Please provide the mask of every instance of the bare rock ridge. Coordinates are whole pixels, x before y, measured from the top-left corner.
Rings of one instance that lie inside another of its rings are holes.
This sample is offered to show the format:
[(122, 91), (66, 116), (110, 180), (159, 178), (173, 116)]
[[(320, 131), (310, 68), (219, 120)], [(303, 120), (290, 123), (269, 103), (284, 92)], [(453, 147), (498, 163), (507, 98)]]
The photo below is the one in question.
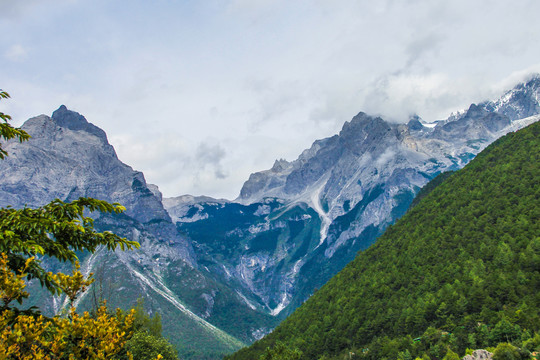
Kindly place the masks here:
[(494, 101), (487, 101), (480, 104), (481, 107), (490, 112), (495, 112), (507, 117), (512, 121), (525, 118), (536, 115), (540, 113), (540, 74), (534, 74), (528, 81), (518, 84), (512, 90), (508, 91), (501, 97)]
[(117, 157), (113, 147), (108, 143), (105, 132), (94, 125), (87, 122), (83, 116), (75, 112), (67, 110), (66, 106), (62, 106), (50, 117), (43, 115), (30, 119), (21, 127), (32, 136), (30, 141), (22, 144), (10, 143), (8, 147), (13, 154), (0, 164), (3, 168), (16, 167), (18, 171), (3, 171), (0, 177), (0, 187), (10, 186), (9, 191), (0, 191), (0, 196), (10, 196), (9, 204), (19, 207), (24, 205), (39, 206), (50, 201), (51, 197), (63, 200), (72, 200), (82, 196), (94, 197), (109, 201), (122, 203), (127, 209), (126, 213), (143, 223), (155, 220), (170, 221), (170, 217), (163, 207), (159, 199), (148, 188), (143, 174), (122, 163)]
[(467, 355), (462, 359), (465, 360), (491, 360), (493, 356), (493, 354), (487, 350), (479, 349), (480, 350), (475, 350), (471, 355)]
[(65, 105), (61, 105), (57, 110), (52, 113), (52, 118), (58, 126), (77, 131), (78, 130), (82, 130), (88, 133), (96, 136), (104, 141), (104, 143), (108, 144), (106, 133), (101, 129), (94, 125), (88, 122), (85, 117), (73, 111), (68, 110)]
[[(87, 121), (82, 115), (61, 106), (51, 117), (41, 115), (28, 120), (21, 127), (33, 137), (25, 143), (9, 142), (6, 146), (9, 156), (0, 163), (0, 200), (2, 206), (33, 207), (44, 205), (56, 198), (69, 201), (82, 197), (92, 197), (122, 204), (127, 210), (119, 215), (94, 215), (97, 230), (110, 230), (128, 239), (138, 241), (141, 245), (140, 250), (125, 252), (119, 251), (112, 253), (100, 249), (94, 255), (82, 254), (80, 258), (84, 272), (94, 272), (97, 284), (77, 301), (80, 308), (89, 309), (95, 296), (107, 298), (110, 306), (126, 308), (134, 306), (137, 298), (145, 298), (147, 310), (160, 312), (164, 318), (163, 325), (164, 333), (178, 346), (180, 338), (192, 340), (187, 344), (181, 343), (185, 353), (193, 353), (209, 342), (214, 346), (207, 351), (217, 358), (242, 346), (242, 341), (251, 341), (251, 329), (227, 333), (211, 323), (220, 325), (224, 307), (255, 313), (236, 292), (225, 285), (217, 284), (204, 269), (200, 270), (191, 242), (178, 232), (168, 213), (163, 207), (161, 194), (156, 186), (146, 183), (144, 175), (119, 160), (104, 131)], [(66, 304), (63, 298), (54, 298), (41, 291), (35, 283), (33, 300), (48, 314), (59, 312)], [(63, 264), (46, 263), (52, 269), (62, 268)]]
[[(232, 203), (193, 202), (182, 207), (182, 216), (175, 218), (178, 228), (192, 239), (197, 256), (205, 261), (206, 267), (229, 283), (235, 282), (245, 291), (256, 295), (264, 309), (274, 315), (285, 316), (353, 258), (356, 252), (369, 246), (384, 229), (402, 215), (407, 209), (418, 190), (439, 173), (461, 168), (490, 143), (509, 131), (514, 131), (538, 119), (539, 111), (540, 77), (536, 76), (507, 92), (499, 99), (471, 105), (467, 110), (442, 121), (427, 123), (415, 115), (403, 124), (396, 124), (361, 112), (345, 124), (339, 134), (316, 141), (294, 161), (277, 160), (271, 169), (252, 174), (244, 184), (238, 198)], [(174, 205), (168, 202), (166, 207), (170, 212)], [(203, 227), (214, 229), (211, 233), (204, 231)]]

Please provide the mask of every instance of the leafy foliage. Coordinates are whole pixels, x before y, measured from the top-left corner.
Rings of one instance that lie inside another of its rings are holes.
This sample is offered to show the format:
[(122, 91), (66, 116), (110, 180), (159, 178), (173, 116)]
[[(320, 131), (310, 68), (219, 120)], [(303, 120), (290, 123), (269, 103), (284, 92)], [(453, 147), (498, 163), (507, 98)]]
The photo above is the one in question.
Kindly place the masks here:
[(448, 171), (446, 172), (441, 173), (434, 178), (427, 184), (418, 192), (410, 205), (410, 209), (411, 208), (415, 206), (425, 197), (438, 186), (456, 171)]
[[(7, 208), (0, 209), (0, 252), (7, 254), (10, 268), (15, 269), (21, 269), (29, 257), (44, 256), (53, 257), (59, 260), (73, 262), (77, 259), (76, 252), (85, 250), (94, 252), (98, 246), (103, 245), (112, 251), (118, 246), (123, 250), (138, 247), (137, 243), (122, 238), (110, 232), (98, 233), (93, 228), (93, 219), (84, 215), (85, 211), (96, 211), (114, 213), (118, 213), (126, 209), (118, 204), (110, 204), (104, 201), (88, 198), (81, 198), (70, 203), (66, 203), (58, 199), (39, 208), (34, 209), (28, 208), (19, 209)], [(41, 266), (39, 261), (34, 261), (28, 269), (28, 279), (36, 278), (54, 294), (58, 294), (62, 291), (57, 281)]]
[[(12, 300), (26, 298), (29, 294), (23, 290), (26, 286), (24, 279), (27, 275), (23, 270), (16, 275), (9, 267), (6, 254), (2, 254), (0, 258), (0, 294), (4, 303), (0, 315), (0, 359), (111, 359), (124, 352), (124, 345), (132, 334), (131, 330), (134, 314), (134, 310), (126, 314), (119, 311), (114, 315), (110, 315), (105, 305), (101, 306), (96, 316), (91, 316), (86, 312), (82, 315), (77, 314), (74, 307), (71, 307), (67, 317), (58, 317), (48, 318), (31, 312), (25, 313), (9, 306)], [(70, 293), (79, 292), (88, 282), (76, 268), (71, 276), (63, 274), (59, 284), (66, 285), (66, 290)], [(29, 258), (26, 263), (28, 268), (35, 259)]]
[(144, 299), (138, 299), (137, 304), (134, 309), (134, 321), (133, 326), (135, 331), (140, 332), (146, 332), (156, 337), (162, 337), (162, 331), (161, 318), (160, 314), (156, 313), (151, 318), (144, 310)]
[(483, 348), (509, 342), (515, 347), (531, 351), (539, 349), (534, 342), (540, 330), (540, 171), (540, 122), (518, 132), (509, 134), (492, 144), (463, 169), (450, 176), (428, 194), (399, 221), (385, 232), (373, 246), (359, 255), (268, 336), (230, 357), (234, 359), (253, 359), (280, 340), (289, 348), (302, 350), (302, 359), (341, 358), (350, 352), (358, 358), (371, 359), (393, 359), (406, 356), (440, 359), (453, 353), (463, 356), (467, 348)]
[[(16, 138), (21, 142), (28, 140), (31, 136), (25, 132), (26, 131), (13, 127), (9, 124), (9, 120), (11, 120), (11, 116), (0, 111), (0, 139), (8, 140)], [(0, 159), (4, 159), (8, 155), (7, 151), (4, 150), (0, 143)], [(8, 93), (0, 89), (0, 100), (9, 98), (10, 97)]]
[(526, 354), (521, 354), (520, 350), (511, 344), (507, 343), (500, 343), (495, 349), (493, 355), (493, 360), (518, 360), (531, 358)]
[(155, 313), (151, 318), (144, 309), (144, 302), (141, 298), (137, 300), (137, 304), (134, 309), (134, 319), (132, 327), (134, 334), (127, 342), (125, 348), (133, 356), (133, 360), (145, 360), (149, 358), (155, 358), (160, 354), (164, 360), (178, 360), (177, 352), (171, 344), (163, 337), (161, 332), (162, 328), (160, 314)]
[(170, 343), (165, 339), (151, 334), (147, 332), (142, 331), (134, 334), (126, 344), (126, 350), (130, 352), (135, 360), (155, 359), (159, 354), (164, 360), (177, 360), (178, 358), (174, 349)]

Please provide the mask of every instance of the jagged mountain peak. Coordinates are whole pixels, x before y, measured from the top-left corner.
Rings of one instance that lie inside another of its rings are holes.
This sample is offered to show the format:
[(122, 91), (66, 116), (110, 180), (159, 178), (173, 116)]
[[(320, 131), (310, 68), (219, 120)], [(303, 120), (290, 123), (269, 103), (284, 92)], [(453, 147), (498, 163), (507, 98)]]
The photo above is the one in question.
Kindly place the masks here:
[(471, 104), (467, 111), (466, 110), (465, 117), (472, 119), (477, 119), (482, 117), (486, 115), (488, 112), (484, 107), (478, 105), (473, 103), (474, 104)]
[[(510, 128), (515, 121), (540, 113), (540, 74), (532, 75), (528, 81), (518, 85), (497, 100), (478, 104), (471, 104), (467, 110), (436, 123), (426, 124), (416, 115), (412, 115), (407, 124), (397, 124), (389, 122), (379, 116), (373, 116), (361, 111), (349, 121), (345, 122), (339, 134), (316, 141), (293, 162), (283, 162), (277, 161), (271, 169), (252, 174), (243, 187), (238, 200), (244, 203), (258, 202), (266, 196), (272, 196), (292, 201), (303, 201), (306, 197), (310, 198), (313, 191), (318, 191), (318, 196), (331, 204), (335, 196), (341, 197), (364, 191), (368, 181), (374, 181), (371, 173), (380, 176), (391, 167), (406, 168), (415, 164), (429, 172), (433, 169), (461, 167), (489, 142), (501, 135), (499, 132)], [(437, 162), (425, 161), (435, 158), (441, 158)], [(355, 196), (355, 203), (362, 196)]]
[(61, 105), (57, 110), (53, 112), (52, 119), (58, 126), (70, 129), (70, 130), (79, 131), (81, 130), (96, 136), (101, 139), (108, 144), (106, 133), (101, 129), (93, 124), (87, 121), (85, 117), (78, 113), (74, 111), (68, 109), (65, 105)]
[(284, 159), (278, 159), (280, 160), (275, 160), (275, 161), (271, 169), (271, 171), (277, 173), (285, 171), (290, 168), (291, 164), (291, 163)]
[[(108, 143), (107, 137), (104, 131), (96, 126), (90, 123), (81, 115), (75, 112), (68, 110), (63, 104), (59, 109), (54, 112), (52, 117), (45, 115), (39, 115), (28, 120), (20, 127), (33, 137), (26, 145), (37, 147), (50, 147), (60, 152), (66, 157), (76, 160), (80, 160), (93, 158), (100, 154), (117, 159), (117, 156), (113, 146)], [(87, 148), (87, 152), (73, 152), (68, 149), (74, 146)], [(18, 146), (12, 140), (7, 146)]]
[(506, 92), (498, 99), (494, 101), (487, 101), (480, 104), (479, 105), (489, 112), (496, 112), (507, 117), (512, 121), (532, 116), (538, 114), (540, 111), (540, 74), (533, 74), (525, 81), (518, 84), (512, 89)]
[(540, 73), (533, 73), (528, 76), (521, 82), (515, 85), (512, 89), (505, 92), (501, 99), (509, 98), (508, 97), (509, 94), (523, 93), (527, 93), (532, 94), (540, 92)]
[(126, 214), (143, 223), (154, 220), (171, 221), (160, 201), (160, 196), (149, 188), (142, 173), (134, 170), (119, 160), (112, 145), (108, 143), (106, 135), (104, 131), (86, 120), (83, 116), (63, 105), (50, 116), (42, 115), (29, 119), (21, 126), (31, 137), (27, 142), (21, 143), (11, 141), (6, 145), (10, 156), (0, 163), (0, 199), (3, 203), (18, 207), (23, 205), (40, 206), (55, 198), (70, 201), (82, 196), (97, 198), (113, 202), (118, 202), (127, 207)]
[(539, 89), (540, 87), (540, 73), (533, 73), (523, 82), (515, 86), (514, 89), (524, 88), (535, 89)]
[[(121, 236), (137, 242), (142, 246), (137, 250), (126, 252), (109, 252), (99, 249), (93, 254), (78, 254), (84, 272), (97, 274), (95, 293), (106, 297), (112, 307), (129, 308), (137, 298), (145, 297), (151, 309), (170, 316), (175, 321), (163, 322), (164, 334), (175, 334), (182, 330), (188, 332), (192, 343), (182, 346), (192, 352), (205, 344), (212, 343), (216, 352), (229, 352), (241, 346), (239, 341), (210, 323), (217, 322), (214, 318), (224, 313), (219, 307), (233, 308), (257, 318), (268, 316), (253, 311), (236, 292), (226, 284), (217, 283), (204, 269), (200, 270), (190, 241), (178, 232), (164, 208), (157, 186), (147, 184), (142, 173), (121, 162), (116, 156), (103, 131), (79, 114), (61, 106), (52, 116), (40, 115), (25, 122), (22, 127), (33, 137), (24, 143), (11, 141), (5, 145), (10, 155), (0, 163), (0, 203), (18, 208), (40, 206), (56, 198), (69, 201), (85, 196), (122, 204), (127, 210), (121, 214), (92, 214), (96, 228), (100, 231), (112, 231)], [(44, 313), (51, 314), (61, 311), (62, 303), (57, 299), (44, 296), (36, 289), (35, 297), (29, 301), (37, 301)], [(92, 290), (78, 298), (77, 306), (88, 309)], [(251, 329), (242, 329), (236, 333), (250, 340)]]
[(412, 131), (417, 131), (421, 130), (425, 128), (421, 121), (421, 118), (417, 115), (415, 114), (410, 117), (408, 122), (407, 125), (408, 129)]
[(345, 137), (353, 136), (356, 137), (361, 133), (368, 134), (378, 134), (383, 133), (391, 129), (391, 125), (380, 117), (378, 116), (371, 116), (363, 112), (360, 112), (349, 121), (345, 122), (339, 134), (340, 136)]

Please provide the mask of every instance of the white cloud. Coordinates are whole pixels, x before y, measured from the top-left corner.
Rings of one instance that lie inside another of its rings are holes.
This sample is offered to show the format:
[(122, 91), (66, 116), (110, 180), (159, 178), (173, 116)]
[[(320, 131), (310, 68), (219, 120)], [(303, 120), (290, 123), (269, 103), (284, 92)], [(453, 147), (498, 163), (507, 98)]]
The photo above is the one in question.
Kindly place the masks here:
[(379, 114), (393, 121), (400, 122), (407, 122), (410, 116), (415, 114), (421, 109), (423, 113), (419, 115), (429, 120), (434, 120), (445, 117), (448, 110), (455, 110), (455, 106), (459, 106), (460, 96), (459, 88), (467, 85), (457, 79), (449, 79), (447, 75), (439, 73), (426, 75), (407, 73), (400, 73), (393, 75), (383, 76), (365, 90), (363, 107), (366, 112)]
[(7, 59), (14, 62), (24, 61), (27, 56), (28, 52), (26, 48), (19, 44), (14, 44), (16, 45), (13, 45), (5, 51), (4, 56)]
[(78, 0), (10, 0), (0, 0), (0, 19), (4, 19), (15, 20), (25, 16), (29, 13), (38, 12), (43, 9), (50, 7), (59, 6), (65, 4), (72, 4), (78, 2)]
[(505, 77), (498, 82), (490, 85), (490, 87), (493, 93), (500, 94), (502, 91), (510, 89), (518, 83), (528, 81), (532, 73), (533, 74), (540, 74), (540, 62), (514, 72)]
[(195, 160), (195, 168), (198, 168), (198, 173), (203, 173), (209, 170), (213, 173), (215, 179), (221, 180), (227, 178), (228, 175), (225, 172), (220, 162), (225, 158), (226, 152), (223, 147), (217, 144), (212, 141), (206, 142), (200, 143), (196, 150)]
[(19, 16), (23, 14), (26, 10), (34, 6), (39, 3), (39, 0), (18, 1), (6, 0), (0, 0), (0, 9), (3, 9), (0, 12), (0, 18), (11, 18), (15, 16)]

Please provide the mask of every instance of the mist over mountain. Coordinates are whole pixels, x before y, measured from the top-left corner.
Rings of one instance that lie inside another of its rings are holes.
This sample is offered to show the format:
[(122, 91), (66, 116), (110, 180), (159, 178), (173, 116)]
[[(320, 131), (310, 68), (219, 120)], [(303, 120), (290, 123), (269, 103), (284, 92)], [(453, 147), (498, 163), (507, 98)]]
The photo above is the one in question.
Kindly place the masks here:
[[(68, 201), (84, 196), (120, 203), (127, 208), (123, 214), (96, 217), (97, 230), (109, 230), (142, 244), (139, 250), (127, 252), (80, 254), (83, 271), (96, 273), (96, 284), (79, 300), (78, 307), (89, 309), (96, 298), (108, 298), (111, 306), (130, 307), (142, 296), (148, 311), (161, 313), (165, 335), (181, 348), (181, 356), (194, 359), (217, 358), (262, 337), (354, 258), (357, 252), (367, 248), (391, 224), (404, 214), (418, 190), (442, 171), (460, 169), (490, 143), (501, 136), (538, 120), (540, 79), (537, 75), (495, 100), (471, 105), (468, 110), (436, 123), (428, 123), (415, 116), (403, 124), (389, 123), (382, 118), (360, 113), (345, 124), (339, 134), (316, 141), (294, 161), (277, 160), (271, 169), (250, 175), (235, 201), (185, 195), (163, 199), (157, 187), (146, 183), (144, 176), (119, 160), (105, 133), (82, 116), (62, 106), (50, 117), (43, 115), (28, 120), (22, 127), (33, 137), (26, 143), (9, 142), (5, 147), (11, 156), (0, 163), (0, 200), (5, 207), (40, 206), (56, 198)], [(51, 314), (62, 310), (66, 299), (48, 297), (35, 283), (32, 301)], [(49, 263), (51, 270), (61, 268), (63, 264)]]

